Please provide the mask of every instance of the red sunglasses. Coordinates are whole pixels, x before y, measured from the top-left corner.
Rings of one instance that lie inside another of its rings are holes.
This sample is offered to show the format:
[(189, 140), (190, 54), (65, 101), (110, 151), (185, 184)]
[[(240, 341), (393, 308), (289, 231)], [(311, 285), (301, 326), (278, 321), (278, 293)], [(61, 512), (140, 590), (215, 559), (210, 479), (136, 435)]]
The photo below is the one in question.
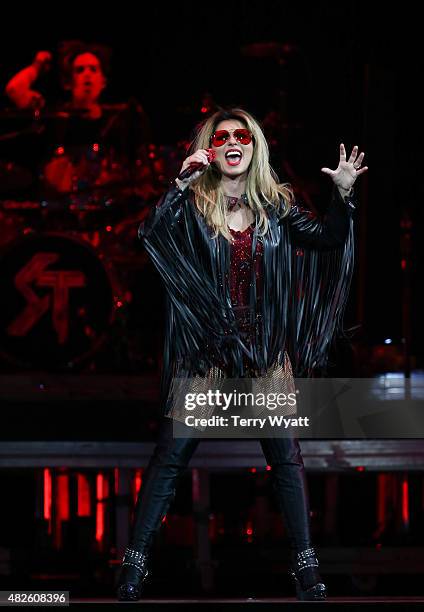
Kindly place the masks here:
[[(252, 134), (248, 129), (244, 128), (240, 128), (238, 129), (232, 130), (233, 135), (237, 142), (243, 145), (249, 145), (252, 141)], [(214, 147), (218, 147), (223, 146), (227, 142), (230, 137), (230, 132), (227, 130), (218, 130), (211, 136), (211, 143)]]

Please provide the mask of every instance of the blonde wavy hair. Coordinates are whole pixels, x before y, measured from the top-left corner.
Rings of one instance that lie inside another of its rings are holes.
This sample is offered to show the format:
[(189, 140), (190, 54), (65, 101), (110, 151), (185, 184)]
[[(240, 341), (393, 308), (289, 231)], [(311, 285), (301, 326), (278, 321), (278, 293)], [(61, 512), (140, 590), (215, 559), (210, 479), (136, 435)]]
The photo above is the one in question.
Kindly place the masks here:
[[(277, 176), (269, 162), (269, 149), (264, 135), (257, 120), (250, 114), (239, 108), (221, 110), (216, 112), (198, 127), (197, 133), (190, 146), (189, 154), (193, 154), (196, 150), (209, 148), (212, 135), (221, 121), (232, 119), (240, 121), (245, 127), (251, 131), (253, 138), (253, 156), (249, 166), (246, 184), (246, 193), (248, 205), (258, 219), (258, 225), (261, 236), (268, 232), (268, 217), (265, 210), (265, 206), (274, 206), (284, 216), (289, 212), (293, 199), (293, 192), (289, 184), (280, 184)], [(215, 164), (211, 164), (205, 173), (190, 185), (190, 189), (194, 192), (196, 206), (203, 215), (207, 224), (214, 229), (214, 238), (220, 233), (230, 242), (232, 237), (228, 229), (227, 220), (227, 204), (221, 184), (221, 173)]]

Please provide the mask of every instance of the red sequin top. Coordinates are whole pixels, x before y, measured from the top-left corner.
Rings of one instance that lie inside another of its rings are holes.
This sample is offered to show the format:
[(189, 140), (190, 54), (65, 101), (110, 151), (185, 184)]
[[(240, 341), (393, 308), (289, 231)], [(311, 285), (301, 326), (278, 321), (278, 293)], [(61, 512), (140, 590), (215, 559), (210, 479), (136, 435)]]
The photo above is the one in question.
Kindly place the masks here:
[(230, 281), (230, 291), (232, 304), (240, 332), (244, 335), (250, 336), (250, 294), (253, 269), (254, 266), (256, 277), (256, 295), (259, 297), (262, 293), (262, 279), (261, 272), (263, 249), (262, 241), (257, 240), (255, 253), (252, 253), (252, 240), (254, 228), (252, 225), (242, 231), (230, 229), (233, 238), (231, 248)]

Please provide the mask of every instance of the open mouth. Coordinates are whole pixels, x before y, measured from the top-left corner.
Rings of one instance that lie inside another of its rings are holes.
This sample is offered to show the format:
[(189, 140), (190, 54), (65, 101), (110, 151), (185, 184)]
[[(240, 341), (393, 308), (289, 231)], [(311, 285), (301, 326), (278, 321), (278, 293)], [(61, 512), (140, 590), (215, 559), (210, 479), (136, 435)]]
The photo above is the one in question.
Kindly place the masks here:
[(229, 149), (225, 154), (226, 163), (231, 166), (238, 166), (241, 162), (242, 158), (242, 154), (239, 150), (235, 149)]

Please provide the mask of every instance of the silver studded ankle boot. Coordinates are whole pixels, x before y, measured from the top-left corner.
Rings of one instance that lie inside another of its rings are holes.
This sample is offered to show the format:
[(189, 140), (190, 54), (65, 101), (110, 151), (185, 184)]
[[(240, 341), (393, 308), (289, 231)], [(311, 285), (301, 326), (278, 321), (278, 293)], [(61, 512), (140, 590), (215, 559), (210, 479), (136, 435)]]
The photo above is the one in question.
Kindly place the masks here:
[(142, 586), (149, 574), (148, 563), (148, 554), (130, 548), (126, 548), (122, 563), (117, 592), (117, 596), (120, 601), (136, 601), (140, 599), (142, 591)]
[(292, 560), (292, 567), (289, 572), (295, 583), (296, 589), (297, 599), (301, 601), (321, 601), (326, 599), (327, 591), (325, 584), (322, 581), (318, 568), (319, 564), (315, 552), (314, 548), (311, 547), (293, 555)]

